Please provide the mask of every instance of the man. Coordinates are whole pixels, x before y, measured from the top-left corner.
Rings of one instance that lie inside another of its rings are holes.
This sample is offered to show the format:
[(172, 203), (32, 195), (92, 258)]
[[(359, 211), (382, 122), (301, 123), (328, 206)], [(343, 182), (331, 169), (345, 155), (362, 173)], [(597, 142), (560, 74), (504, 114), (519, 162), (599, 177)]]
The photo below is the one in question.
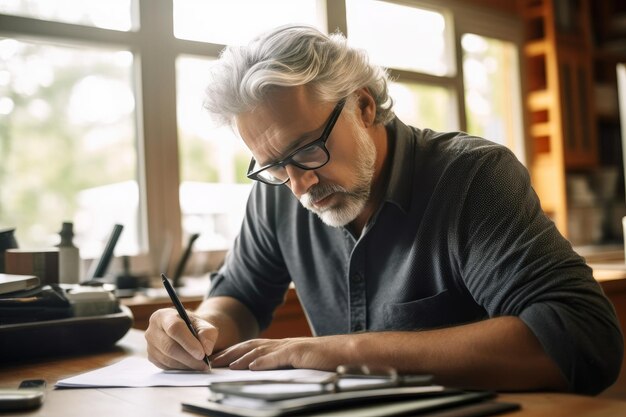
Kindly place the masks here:
[[(349, 48), (341, 35), (326, 36), (309, 27), (282, 27), (251, 42), (247, 47), (228, 47), (212, 69), (213, 79), (207, 90), (206, 109), (234, 127), (254, 155), (247, 175), (255, 181), (241, 232), (211, 287), (210, 294), (192, 316), (201, 341), (195, 339), (173, 309), (155, 311), (146, 334), (150, 361), (163, 368), (204, 369), (203, 355), (212, 355), (213, 365), (256, 370), (289, 367), (334, 370), (339, 364), (362, 363), (390, 365), (402, 373), (432, 373), (441, 384), (503, 390), (565, 390), (596, 394), (615, 381), (623, 357), (623, 340), (613, 309), (582, 260), (542, 211), (525, 169), (505, 147), (462, 133), (438, 133), (406, 126), (393, 115), (385, 71), (368, 63), (365, 53)], [(254, 339), (271, 321), (273, 310), (280, 305), (290, 282), (294, 283), (316, 337), (275, 340)]]

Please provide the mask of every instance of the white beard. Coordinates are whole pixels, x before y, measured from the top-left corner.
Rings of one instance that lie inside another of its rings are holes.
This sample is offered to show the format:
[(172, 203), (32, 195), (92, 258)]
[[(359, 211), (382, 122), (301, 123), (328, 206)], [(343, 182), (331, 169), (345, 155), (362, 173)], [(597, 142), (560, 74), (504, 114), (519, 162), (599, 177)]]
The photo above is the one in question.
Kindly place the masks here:
[[(376, 149), (365, 129), (355, 123), (357, 131), (358, 153), (356, 157), (355, 166), (356, 184), (350, 191), (336, 184), (319, 184), (312, 187), (300, 199), (301, 204), (309, 210), (317, 214), (324, 223), (333, 227), (342, 227), (353, 221), (363, 210), (370, 196), (371, 185), (375, 167)], [(334, 193), (339, 194), (341, 202), (320, 210), (312, 204), (322, 199)]]

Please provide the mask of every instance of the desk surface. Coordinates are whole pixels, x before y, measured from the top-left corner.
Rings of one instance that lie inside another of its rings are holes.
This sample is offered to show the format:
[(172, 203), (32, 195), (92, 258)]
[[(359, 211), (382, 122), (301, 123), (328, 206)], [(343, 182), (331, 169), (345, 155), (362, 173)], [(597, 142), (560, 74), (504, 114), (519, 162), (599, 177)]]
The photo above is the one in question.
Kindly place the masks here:
[[(176, 388), (169, 387), (137, 388), (68, 389), (58, 390), (53, 389), (54, 384), (60, 379), (108, 365), (130, 355), (145, 356), (145, 342), (142, 331), (132, 329), (111, 352), (67, 358), (60, 358), (28, 363), (0, 365), (0, 388), (15, 388), (22, 379), (45, 378), (48, 383), (48, 390), (44, 404), (40, 409), (20, 415), (56, 417), (88, 416), (92, 417), (131, 415), (135, 417), (148, 416), (152, 417), (167, 416), (189, 416), (193, 415), (182, 411), (180, 404), (182, 400), (191, 401), (204, 401), (207, 397), (207, 389), (202, 387)], [(536, 416), (566, 417), (575, 416), (613, 417), (626, 414), (626, 402), (616, 400), (564, 394), (544, 393), (533, 393), (511, 394), (503, 393), (498, 396), (498, 400), (522, 404), (522, 410), (507, 415), (516, 416)]]

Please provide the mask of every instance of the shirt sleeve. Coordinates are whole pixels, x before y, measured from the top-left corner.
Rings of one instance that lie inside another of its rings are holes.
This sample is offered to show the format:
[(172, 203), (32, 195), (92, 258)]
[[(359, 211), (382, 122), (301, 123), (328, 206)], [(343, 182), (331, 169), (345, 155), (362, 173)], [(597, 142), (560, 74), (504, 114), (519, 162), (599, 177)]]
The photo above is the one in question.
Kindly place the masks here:
[(256, 317), (261, 330), (267, 328), (271, 322), (274, 310), (283, 302), (290, 280), (278, 243), (275, 231), (275, 212), (276, 200), (280, 193), (271, 193), (268, 186), (255, 184), (247, 203), (246, 212), (240, 232), (231, 249), (226, 256), (224, 265), (212, 279), (209, 297), (218, 296), (230, 296), (242, 302), (252, 313)]
[(599, 393), (615, 381), (619, 373), (623, 356), (623, 339), (613, 306), (603, 293), (584, 260), (574, 252), (570, 244), (558, 231), (553, 223), (542, 211), (538, 198), (531, 186), (527, 171), (507, 149), (498, 149), (482, 153), (478, 163), (464, 168), (469, 182), (466, 195), (462, 196), (462, 208), (456, 226), (456, 235), (461, 273), (465, 284), (477, 302), (484, 307), (490, 316), (518, 316), (534, 333), (546, 352), (556, 363), (567, 380), (571, 391), (589, 394)]

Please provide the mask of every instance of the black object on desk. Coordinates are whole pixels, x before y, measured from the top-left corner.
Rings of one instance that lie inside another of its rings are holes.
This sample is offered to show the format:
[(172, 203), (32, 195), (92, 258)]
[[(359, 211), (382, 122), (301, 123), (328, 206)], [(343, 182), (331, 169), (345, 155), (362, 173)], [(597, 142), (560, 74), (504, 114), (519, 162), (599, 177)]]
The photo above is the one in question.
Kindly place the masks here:
[(356, 416), (365, 415), (375, 416), (408, 415), (421, 415), (469, 417), (486, 416), (519, 409), (518, 404), (487, 401), (495, 397), (495, 393), (487, 391), (466, 392), (454, 389), (429, 390), (429, 387), (398, 387), (330, 393), (276, 401), (256, 400), (234, 396), (227, 396), (217, 401), (193, 402), (183, 402), (183, 410), (206, 415), (217, 416), (276, 417), (294, 415), (346, 415)]
[(92, 281), (98, 278), (104, 277), (107, 269), (113, 256), (114, 250), (118, 240), (121, 234), (123, 229), (123, 225), (115, 224), (102, 254), (92, 270), (90, 272), (87, 277), (88, 281)]
[(41, 321), (0, 325), (0, 364), (15, 361), (21, 361), (54, 356), (63, 356), (104, 351), (112, 348), (118, 340), (124, 336), (133, 324), (133, 314), (128, 307), (121, 305), (116, 313), (96, 316), (71, 317)]
[[(161, 275), (163, 284), (180, 317), (181, 317), (195, 338), (199, 340), (199, 336), (186, 312), (174, 289), (170, 283), (166, 275), (162, 273)], [(209, 366), (209, 370), (211, 370), (211, 364), (210, 360), (206, 354), (203, 360), (203, 362)]]
[(130, 270), (130, 256), (122, 256), (123, 272), (115, 277), (115, 293), (116, 297), (121, 298), (133, 297), (141, 289), (150, 287), (150, 285), (148, 277), (135, 275)]
[(4, 325), (62, 319), (72, 317), (72, 308), (63, 290), (56, 284), (48, 285), (11, 293), (0, 296), (0, 327)]
[(0, 273), (5, 272), (5, 253), (7, 249), (13, 249), (18, 247), (14, 234), (15, 228), (9, 228), (7, 229), (0, 229)]
[(363, 415), (376, 416), (427, 414), (440, 417), (467, 416), (473, 417), (490, 415), (519, 408), (518, 404), (500, 403), (490, 401), (496, 394), (490, 391), (466, 391), (434, 384), (432, 375), (400, 375), (395, 369), (385, 366), (343, 365), (338, 367), (335, 373), (319, 381), (310, 380), (268, 381), (264, 380), (250, 381), (215, 382), (208, 386), (211, 394), (207, 402), (183, 402), (183, 410), (208, 415), (258, 417), (274, 417), (294, 415), (308, 415), (359, 416)]
[(46, 383), (45, 380), (37, 379), (32, 380), (25, 380), (21, 382), (17, 390), (13, 389), (0, 389), (0, 412), (7, 411), (29, 410), (40, 407), (43, 402), (45, 394)]
[(199, 237), (199, 233), (195, 233), (190, 236), (187, 245), (176, 267), (176, 269), (172, 278), (172, 284), (175, 288), (181, 286), (180, 280), (184, 271), (185, 267), (187, 263), (192, 250), (193, 245), (195, 241)]

